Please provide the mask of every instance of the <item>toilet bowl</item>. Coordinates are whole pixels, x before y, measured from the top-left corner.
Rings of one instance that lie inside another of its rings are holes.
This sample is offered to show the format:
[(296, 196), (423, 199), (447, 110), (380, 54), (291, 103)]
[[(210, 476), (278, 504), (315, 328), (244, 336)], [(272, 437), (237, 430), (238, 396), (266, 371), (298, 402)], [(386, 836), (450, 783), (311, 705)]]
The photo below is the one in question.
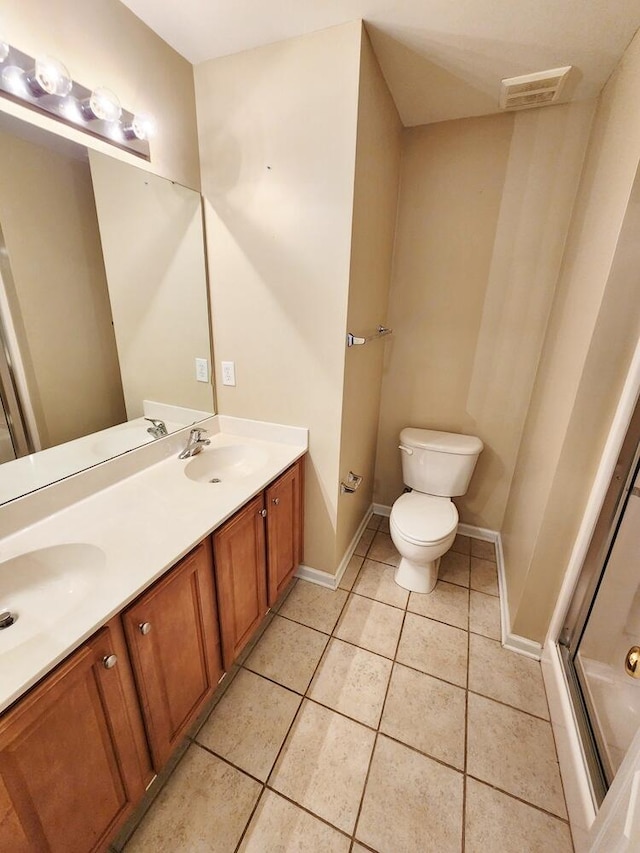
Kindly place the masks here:
[(409, 489), (394, 502), (390, 516), (390, 534), (401, 559), (395, 574), (395, 581), (400, 586), (416, 593), (429, 593), (436, 587), (440, 559), (454, 543), (458, 525), (458, 511), (450, 497), (466, 494), (478, 457), (483, 448), (483, 442), (477, 437), (416, 428), (404, 428), (400, 435), (400, 448), (402, 455), (403, 481)]
[(401, 559), (395, 574), (395, 582), (403, 588), (420, 593), (430, 593), (437, 583), (440, 559), (451, 547), (455, 539), (458, 523), (458, 513), (456, 507), (449, 498), (423, 494), (415, 491), (401, 495), (393, 505), (390, 518), (390, 534)]

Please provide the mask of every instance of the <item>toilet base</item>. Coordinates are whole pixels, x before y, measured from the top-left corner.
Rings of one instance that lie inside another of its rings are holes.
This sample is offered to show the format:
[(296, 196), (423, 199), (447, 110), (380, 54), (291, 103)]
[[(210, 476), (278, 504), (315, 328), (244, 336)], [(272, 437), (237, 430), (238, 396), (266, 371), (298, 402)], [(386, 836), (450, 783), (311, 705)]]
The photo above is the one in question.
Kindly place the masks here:
[(428, 563), (419, 565), (410, 561), (406, 558), (402, 557), (395, 573), (395, 583), (407, 590), (419, 593), (428, 593), (432, 592), (436, 585), (438, 578), (438, 571), (441, 557)]

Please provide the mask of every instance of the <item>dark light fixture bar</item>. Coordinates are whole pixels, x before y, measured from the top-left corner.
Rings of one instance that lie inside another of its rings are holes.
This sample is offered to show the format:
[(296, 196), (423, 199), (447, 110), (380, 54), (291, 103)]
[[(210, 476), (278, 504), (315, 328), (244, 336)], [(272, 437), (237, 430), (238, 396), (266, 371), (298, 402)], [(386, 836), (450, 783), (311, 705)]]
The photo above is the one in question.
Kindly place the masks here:
[(149, 138), (154, 134), (155, 124), (151, 116), (131, 113), (122, 108), (116, 95), (104, 88), (97, 88), (92, 91), (72, 80), (65, 66), (57, 60), (50, 57), (39, 57), (35, 59), (0, 40), (0, 95), (25, 106), (43, 113), (57, 120), (150, 161)]

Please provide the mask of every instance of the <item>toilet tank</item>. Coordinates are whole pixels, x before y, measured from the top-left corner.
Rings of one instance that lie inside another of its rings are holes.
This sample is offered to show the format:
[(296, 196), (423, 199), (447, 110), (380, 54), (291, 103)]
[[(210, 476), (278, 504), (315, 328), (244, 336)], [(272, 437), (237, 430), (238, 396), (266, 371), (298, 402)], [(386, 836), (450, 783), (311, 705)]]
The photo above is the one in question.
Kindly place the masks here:
[(417, 428), (404, 428), (400, 434), (400, 446), (402, 462), (403, 478), (405, 485), (422, 493), (440, 496), (458, 496), (466, 493), (479, 455), (483, 448), (483, 443), (478, 437)]

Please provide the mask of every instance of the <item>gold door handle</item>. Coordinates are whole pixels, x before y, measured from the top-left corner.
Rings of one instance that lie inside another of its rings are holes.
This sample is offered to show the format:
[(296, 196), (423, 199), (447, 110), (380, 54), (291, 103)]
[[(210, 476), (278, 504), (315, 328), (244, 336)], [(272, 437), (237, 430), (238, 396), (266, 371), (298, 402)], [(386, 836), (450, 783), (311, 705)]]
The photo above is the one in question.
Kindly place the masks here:
[(633, 646), (628, 650), (625, 660), (625, 669), (627, 674), (632, 677), (637, 679), (640, 678), (640, 646)]

